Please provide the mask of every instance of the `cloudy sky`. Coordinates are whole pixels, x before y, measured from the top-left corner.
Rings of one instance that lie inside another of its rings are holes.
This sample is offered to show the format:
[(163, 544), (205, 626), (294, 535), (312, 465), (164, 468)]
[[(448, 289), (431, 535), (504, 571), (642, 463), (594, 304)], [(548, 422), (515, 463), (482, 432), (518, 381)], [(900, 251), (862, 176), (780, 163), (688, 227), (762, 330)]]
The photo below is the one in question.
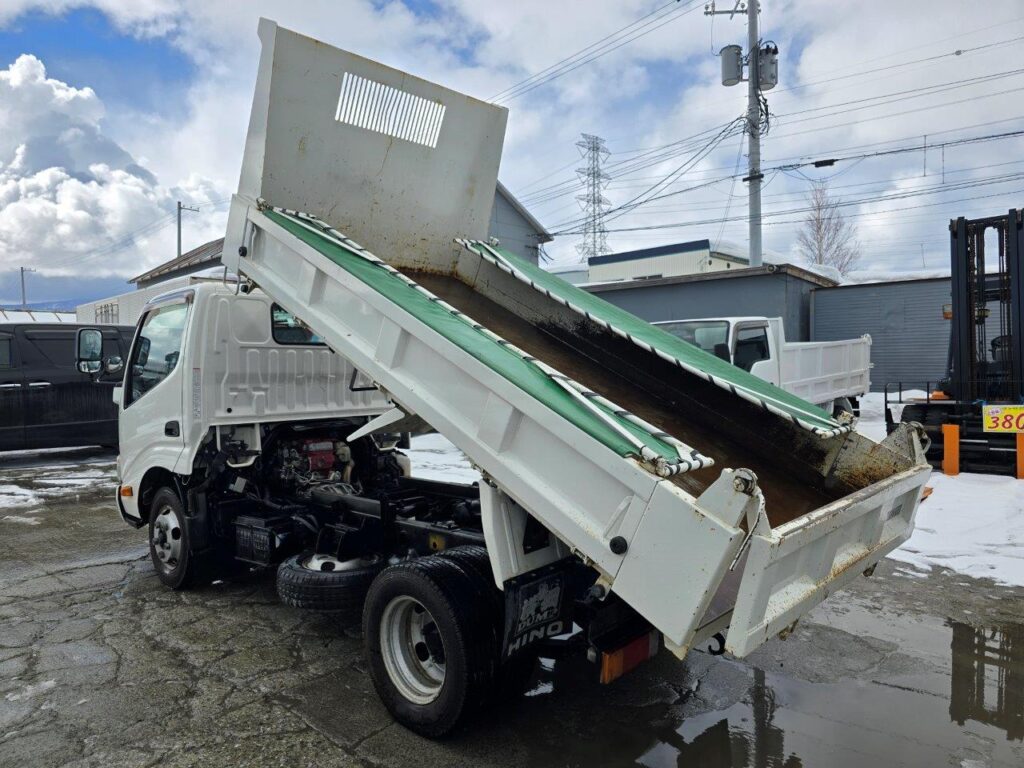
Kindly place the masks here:
[[(126, 279), (175, 255), (174, 201), (201, 208), (185, 216), (184, 245), (188, 249), (222, 234), (227, 201), (237, 181), (259, 48), (255, 28), (259, 15), (314, 37), (511, 108), (500, 177), (557, 237), (548, 250), (556, 264), (575, 261), (579, 222), (576, 142), (581, 132), (597, 134), (607, 142), (608, 197), (613, 209), (639, 197), (660, 199), (608, 216), (609, 243), (616, 251), (700, 238), (746, 245), (745, 141), (727, 126), (745, 109), (745, 88), (720, 85), (717, 49), (746, 39), (745, 19), (703, 16), (703, 2), (652, 0), (523, 0), (508, 4), (472, 0), (305, 0), (301, 2), (202, 0), (0, 0), (0, 304), (18, 301), (18, 266), (30, 267), (30, 301), (86, 300), (124, 291)], [(811, 180), (827, 180), (858, 229), (864, 271), (893, 272), (945, 267), (948, 218), (957, 215), (980, 216), (1024, 205), (1024, 138), (1000, 135), (1024, 130), (1024, 6), (1017, 0), (980, 3), (955, 0), (764, 0), (761, 37), (780, 46), (780, 86), (767, 94), (772, 119), (763, 147), (765, 247), (796, 261), (795, 236)], [(823, 158), (851, 158), (826, 168), (793, 167)]]

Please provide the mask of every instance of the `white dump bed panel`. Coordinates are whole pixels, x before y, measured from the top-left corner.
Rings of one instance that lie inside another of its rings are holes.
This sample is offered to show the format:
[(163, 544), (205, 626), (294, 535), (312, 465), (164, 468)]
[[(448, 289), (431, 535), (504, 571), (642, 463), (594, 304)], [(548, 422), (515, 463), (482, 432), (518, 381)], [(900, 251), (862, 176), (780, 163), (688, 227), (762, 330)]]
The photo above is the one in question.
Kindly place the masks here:
[(776, 320), (772, 324), (780, 341), (780, 364), (781, 384), (783, 388), (812, 403), (825, 405), (838, 398), (862, 396), (870, 390), (870, 363), (871, 337), (866, 335), (857, 339), (821, 342), (785, 342)]

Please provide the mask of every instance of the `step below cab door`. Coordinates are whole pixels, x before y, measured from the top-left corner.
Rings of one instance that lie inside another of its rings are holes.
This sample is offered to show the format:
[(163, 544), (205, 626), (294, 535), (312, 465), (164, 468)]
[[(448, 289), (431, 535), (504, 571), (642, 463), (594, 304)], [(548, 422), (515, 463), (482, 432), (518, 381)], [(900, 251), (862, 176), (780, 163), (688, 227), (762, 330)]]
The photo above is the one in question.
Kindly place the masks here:
[(24, 432), (23, 377), (13, 330), (0, 329), (0, 451), (24, 449)]

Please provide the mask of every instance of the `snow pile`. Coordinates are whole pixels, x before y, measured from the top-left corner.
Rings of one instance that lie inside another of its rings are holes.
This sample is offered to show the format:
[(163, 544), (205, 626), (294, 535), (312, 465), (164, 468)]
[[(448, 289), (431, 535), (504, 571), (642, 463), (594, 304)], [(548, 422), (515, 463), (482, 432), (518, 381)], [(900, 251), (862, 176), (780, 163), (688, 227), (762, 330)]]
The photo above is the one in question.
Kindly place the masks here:
[(934, 489), (932, 495), (921, 504), (918, 510), (915, 530), (910, 540), (889, 556), (928, 571), (934, 566), (942, 566), (972, 577), (989, 578), (1002, 584), (1024, 586), (1024, 481), (1005, 476), (962, 473), (952, 478), (934, 471), (929, 483)]
[[(928, 481), (934, 492), (918, 508), (915, 530), (910, 540), (889, 557), (925, 570), (940, 566), (974, 577), (988, 578), (1003, 584), (1024, 586), (1024, 482), (1010, 477), (965, 473), (949, 478), (936, 471)], [(870, 393), (861, 400), (861, 419), (858, 423), (858, 432), (878, 442), (886, 438), (883, 393)], [(904, 392), (904, 400), (924, 396), (924, 392)], [(893, 418), (900, 419), (902, 406), (893, 406)]]

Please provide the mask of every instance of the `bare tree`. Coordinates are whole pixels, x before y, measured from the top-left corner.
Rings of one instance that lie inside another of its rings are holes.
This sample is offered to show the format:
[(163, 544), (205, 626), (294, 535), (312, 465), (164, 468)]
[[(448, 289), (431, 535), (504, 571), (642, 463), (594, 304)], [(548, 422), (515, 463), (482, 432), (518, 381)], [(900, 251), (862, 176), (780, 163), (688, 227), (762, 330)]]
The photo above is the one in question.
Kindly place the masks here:
[(845, 276), (855, 267), (860, 257), (855, 228), (844, 216), (839, 206), (839, 200), (831, 198), (826, 183), (815, 183), (807, 199), (809, 213), (797, 236), (798, 247), (804, 258), (810, 263), (832, 266)]

